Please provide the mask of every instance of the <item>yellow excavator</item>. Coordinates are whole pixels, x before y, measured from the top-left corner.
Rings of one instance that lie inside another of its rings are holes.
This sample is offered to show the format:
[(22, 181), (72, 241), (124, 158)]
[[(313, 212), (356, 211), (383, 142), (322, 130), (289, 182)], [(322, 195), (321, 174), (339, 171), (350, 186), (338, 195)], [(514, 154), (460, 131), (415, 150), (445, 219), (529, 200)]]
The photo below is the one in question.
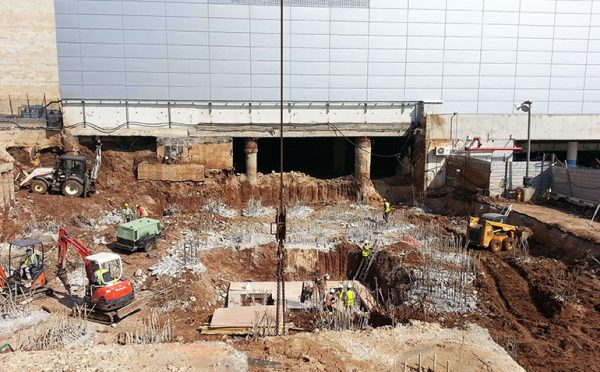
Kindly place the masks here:
[(531, 234), (531, 230), (513, 225), (507, 224), (506, 221), (512, 209), (512, 204), (503, 209), (500, 213), (486, 213), (478, 217), (469, 216), (469, 225), (467, 231), (467, 236), (468, 242), (485, 249), (488, 249), (495, 253), (503, 250), (508, 251), (512, 251), (518, 243), (524, 242)]

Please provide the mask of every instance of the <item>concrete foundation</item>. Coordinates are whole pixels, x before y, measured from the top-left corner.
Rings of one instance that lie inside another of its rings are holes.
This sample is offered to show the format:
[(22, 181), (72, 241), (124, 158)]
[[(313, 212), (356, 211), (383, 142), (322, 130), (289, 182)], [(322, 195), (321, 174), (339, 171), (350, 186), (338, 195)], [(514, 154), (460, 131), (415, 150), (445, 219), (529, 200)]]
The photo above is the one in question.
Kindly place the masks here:
[(195, 138), (167, 138), (157, 138), (157, 157), (160, 162), (171, 164), (201, 164), (207, 169), (213, 169), (217, 170), (230, 169), (233, 167), (233, 143), (231, 138), (213, 138), (209, 139)]
[(140, 164), (138, 167), (138, 179), (143, 180), (172, 181), (202, 181), (205, 176), (205, 169), (203, 165), (197, 164)]
[(372, 145), (370, 139), (366, 137), (359, 137), (356, 142), (355, 155), (355, 177), (361, 185), (367, 183), (370, 179), (371, 157), (371, 153)]
[(247, 139), (245, 143), (244, 152), (245, 152), (246, 168), (246, 176), (250, 184), (257, 184), (257, 161), (258, 145), (255, 139)]

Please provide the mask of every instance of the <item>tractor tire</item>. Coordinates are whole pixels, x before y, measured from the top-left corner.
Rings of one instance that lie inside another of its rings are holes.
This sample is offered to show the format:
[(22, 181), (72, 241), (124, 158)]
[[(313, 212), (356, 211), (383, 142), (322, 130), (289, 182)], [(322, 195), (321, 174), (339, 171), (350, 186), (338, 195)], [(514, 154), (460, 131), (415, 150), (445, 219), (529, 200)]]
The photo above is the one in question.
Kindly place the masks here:
[(33, 180), (31, 183), (30, 190), (35, 193), (40, 194), (46, 194), (48, 187), (46, 183), (44, 181), (37, 179), (38, 180)]
[(71, 179), (64, 182), (62, 186), (62, 194), (66, 196), (73, 197), (78, 197), (82, 195), (84, 187), (81, 183), (75, 180)]
[(510, 237), (506, 237), (502, 242), (502, 246), (503, 250), (507, 251), (511, 251), (514, 249), (515, 245), (515, 239)]
[(499, 239), (495, 238), (491, 240), (489, 244), (489, 248), (491, 252), (495, 253), (499, 252), (502, 248), (502, 241)]

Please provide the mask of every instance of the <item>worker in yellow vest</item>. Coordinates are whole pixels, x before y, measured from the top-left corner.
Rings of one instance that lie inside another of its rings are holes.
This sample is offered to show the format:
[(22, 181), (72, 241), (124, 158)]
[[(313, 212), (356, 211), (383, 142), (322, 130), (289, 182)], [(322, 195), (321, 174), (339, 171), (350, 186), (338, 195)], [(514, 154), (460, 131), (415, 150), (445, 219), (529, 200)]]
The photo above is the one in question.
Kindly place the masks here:
[(108, 270), (103, 268), (98, 268), (100, 269), (95, 270), (94, 275), (94, 279), (95, 283), (99, 286), (101, 286), (104, 284), (103, 277), (104, 274), (109, 272)]
[(27, 248), (26, 253), (26, 258), (22, 263), (20, 269), (20, 274), (21, 278), (24, 278), (28, 280), (32, 280), (33, 278), (31, 272), (33, 268), (38, 268), (40, 261), (39, 255), (31, 248)]
[(344, 303), (346, 310), (350, 310), (353, 308), (354, 304), (355, 294), (350, 284), (346, 285), (346, 290), (344, 296)]
[(389, 222), (389, 217), (391, 210), (391, 205), (387, 199), (384, 199), (384, 205), (383, 203), (384, 210), (383, 217), (386, 224)]
[(371, 247), (368, 240), (364, 240), (363, 244), (361, 248), (361, 251), (363, 259), (364, 259), (368, 258), (371, 254)]

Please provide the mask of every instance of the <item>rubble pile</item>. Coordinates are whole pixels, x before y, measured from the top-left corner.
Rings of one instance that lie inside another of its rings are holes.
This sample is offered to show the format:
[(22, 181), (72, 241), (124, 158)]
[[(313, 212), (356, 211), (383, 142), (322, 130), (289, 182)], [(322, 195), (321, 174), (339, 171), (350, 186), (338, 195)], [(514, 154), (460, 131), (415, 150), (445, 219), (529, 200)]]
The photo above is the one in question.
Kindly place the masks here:
[(209, 212), (228, 218), (233, 218), (238, 216), (238, 211), (231, 209), (224, 204), (221, 200), (211, 200), (203, 206), (202, 210)]
[(206, 267), (202, 264), (198, 258), (198, 251), (200, 244), (197, 240), (188, 239), (179, 242), (167, 250), (167, 255), (161, 259), (158, 263), (150, 268), (151, 276), (160, 276), (164, 275), (172, 277), (178, 277), (186, 270), (199, 274), (206, 271)]
[(247, 207), (243, 209), (241, 214), (245, 217), (254, 217), (275, 216), (276, 211), (274, 207), (264, 207), (262, 204), (262, 199), (258, 198), (258, 199), (251, 198), (248, 202)]

